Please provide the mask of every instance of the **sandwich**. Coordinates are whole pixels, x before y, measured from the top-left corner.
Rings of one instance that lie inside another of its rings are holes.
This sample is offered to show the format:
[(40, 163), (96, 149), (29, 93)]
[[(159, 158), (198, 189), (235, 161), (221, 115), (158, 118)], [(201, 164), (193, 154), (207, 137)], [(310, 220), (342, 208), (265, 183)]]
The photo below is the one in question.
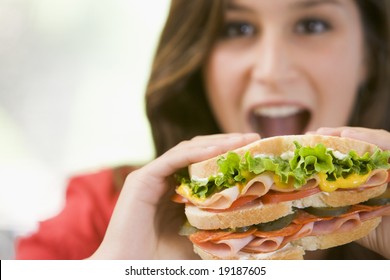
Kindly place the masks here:
[(185, 204), (185, 214), (187, 219), (180, 231), (180, 235), (186, 235), (193, 244), (194, 250), (202, 259), (303, 259), (305, 252), (334, 247), (360, 239), (376, 228), (380, 224), (382, 215), (390, 215), (390, 192), (387, 187), (389, 180), (389, 163), (390, 151), (384, 151), (372, 144), (357, 140), (332, 136), (310, 135), (291, 135), (265, 138), (224, 154), (189, 166), (188, 173), (180, 178), (173, 201)]

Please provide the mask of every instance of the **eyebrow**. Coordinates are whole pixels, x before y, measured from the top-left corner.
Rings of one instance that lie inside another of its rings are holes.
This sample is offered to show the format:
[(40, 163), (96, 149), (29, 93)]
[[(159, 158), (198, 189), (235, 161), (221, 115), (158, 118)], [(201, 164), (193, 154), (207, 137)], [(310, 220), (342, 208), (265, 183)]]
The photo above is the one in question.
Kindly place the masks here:
[(338, 1), (336, 0), (304, 0), (296, 3), (291, 4), (292, 7), (297, 8), (310, 8), (325, 4), (331, 4), (338, 5), (342, 4)]
[[(290, 4), (294, 8), (310, 8), (325, 4), (329, 4), (340, 5), (341, 3), (337, 0), (303, 0)], [(237, 3), (233, 0), (228, 0), (226, 4), (226, 10), (241, 11), (251, 11), (251, 8), (245, 6)]]
[(241, 5), (237, 3), (234, 1), (228, 0), (230, 1), (225, 1), (227, 2), (226, 5), (226, 10), (243, 11), (251, 11), (252, 9), (248, 7), (244, 6), (246, 5)]

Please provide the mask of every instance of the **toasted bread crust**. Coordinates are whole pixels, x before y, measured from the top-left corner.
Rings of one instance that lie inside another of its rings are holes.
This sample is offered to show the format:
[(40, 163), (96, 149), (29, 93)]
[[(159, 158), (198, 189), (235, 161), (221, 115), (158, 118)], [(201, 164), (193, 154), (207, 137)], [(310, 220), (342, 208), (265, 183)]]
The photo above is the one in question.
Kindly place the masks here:
[(303, 208), (306, 207), (337, 207), (341, 206), (354, 205), (380, 195), (386, 190), (387, 184), (384, 185), (365, 189), (357, 191), (337, 191), (330, 193), (321, 193), (298, 200), (272, 204), (250, 204), (244, 207), (239, 208), (235, 210), (223, 212), (213, 212), (201, 209), (193, 205), (186, 205), (185, 210), (186, 217), (191, 225), (199, 229), (211, 230), (216, 229), (234, 228), (248, 226), (272, 221), (289, 214), (293, 212), (293, 207)]
[(353, 241), (357, 240), (367, 235), (379, 225), (381, 221), (382, 217), (378, 217), (366, 221), (357, 227), (350, 231), (346, 232), (338, 232), (325, 235), (315, 236), (308, 236), (292, 242), (294, 246), (302, 246), (305, 250), (312, 251), (320, 249), (325, 249), (334, 247), (349, 243)]
[(387, 183), (382, 185), (375, 187), (366, 188), (357, 190), (341, 190), (328, 193), (322, 192), (293, 202), (293, 206), (298, 208), (313, 207), (339, 207), (357, 204), (378, 196), (385, 192), (387, 188)]
[[(355, 150), (360, 156), (367, 152), (372, 153), (378, 148), (372, 144), (354, 139), (331, 136), (313, 135), (291, 135), (289, 136), (279, 136), (262, 139), (240, 148), (233, 151), (243, 156), (248, 151), (253, 155), (260, 154), (264, 154), (278, 156), (285, 152), (295, 150), (294, 142), (296, 141), (304, 146), (314, 146), (320, 143), (324, 144), (327, 147), (338, 151), (342, 153), (347, 153), (351, 150)], [(190, 165), (189, 170), (191, 177), (195, 176), (201, 178), (207, 178), (218, 173), (218, 169), (217, 160), (219, 156), (197, 163)]]
[[(304, 237), (291, 243), (283, 248), (272, 253), (262, 254), (256, 254), (242, 253), (229, 257), (228, 259), (246, 259), (261, 260), (259, 259), (268, 260), (302, 260), (305, 250), (310, 251), (321, 249), (325, 249), (334, 247), (349, 243), (364, 237), (377, 227), (381, 221), (381, 216), (364, 222), (353, 230), (345, 232), (338, 232), (325, 235)], [(203, 260), (216, 260), (221, 259), (216, 256), (209, 253), (194, 245), (194, 252), (198, 254)]]
[(292, 201), (288, 202), (284, 202), (275, 204), (264, 204), (260, 203), (255, 205), (251, 205), (234, 210), (225, 212), (213, 212), (202, 210), (195, 206), (191, 205), (187, 205), (185, 208), (185, 213), (190, 224), (199, 229), (203, 229), (207, 230), (218, 229), (234, 228), (248, 226), (250, 225), (272, 221), (289, 214), (293, 212), (292, 207)]
[[(200, 209), (196, 206), (186, 205), (186, 215), (190, 224), (200, 229), (215, 229), (234, 228), (272, 221), (292, 213), (293, 207), (303, 208), (311, 206), (316, 207), (335, 207), (358, 204), (383, 193), (387, 187), (387, 183), (380, 186), (362, 189), (336, 191), (328, 193), (323, 192), (295, 201), (271, 204), (248, 205), (235, 210), (218, 213)], [(260, 154), (274, 156), (279, 156), (285, 152), (295, 150), (295, 141), (304, 146), (314, 146), (321, 143), (327, 147), (343, 153), (348, 153), (351, 149), (361, 156), (367, 152), (373, 154), (378, 147), (372, 144), (353, 139), (330, 136), (312, 135), (293, 135), (291, 136), (278, 136), (260, 140), (235, 150), (238, 154), (243, 155), (248, 151), (253, 155)], [(349, 232), (339, 232), (317, 236), (308, 236), (295, 241), (280, 250), (270, 254), (257, 254), (241, 253), (229, 259), (303, 259), (304, 249), (309, 251), (334, 247), (360, 239), (376, 228), (381, 221), (381, 216), (364, 222)], [(191, 177), (206, 178), (219, 173), (217, 161), (220, 156), (188, 166)], [(220, 259), (209, 253), (194, 245), (194, 251), (203, 259)]]
[(347, 190), (337, 191), (330, 193), (321, 193), (321, 198), (325, 205), (333, 207), (337, 207), (357, 204), (378, 196), (385, 192), (387, 188), (387, 183), (376, 187), (367, 188), (360, 190)]
[[(273, 253), (261, 254), (240, 253), (239, 255), (233, 256), (227, 259), (234, 260), (303, 260), (304, 251), (302, 247), (298, 246), (285, 246), (285, 247)], [(211, 254), (194, 245), (194, 252), (200, 256), (204, 260), (221, 260), (216, 256)]]

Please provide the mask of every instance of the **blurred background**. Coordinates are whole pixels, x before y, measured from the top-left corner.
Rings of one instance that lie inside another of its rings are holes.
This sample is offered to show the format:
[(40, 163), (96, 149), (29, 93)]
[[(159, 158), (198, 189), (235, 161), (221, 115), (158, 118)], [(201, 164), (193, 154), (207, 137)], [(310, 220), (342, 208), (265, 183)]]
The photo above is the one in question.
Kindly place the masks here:
[(0, 0), (0, 259), (13, 259), (13, 239), (20, 234), (25, 234), (34, 230), (40, 220), (48, 218), (60, 210), (64, 202), (64, 193), (68, 178), (73, 175), (123, 163), (142, 163), (151, 159), (154, 154), (150, 132), (144, 110), (144, 92), (157, 40), (166, 16), (169, 0)]

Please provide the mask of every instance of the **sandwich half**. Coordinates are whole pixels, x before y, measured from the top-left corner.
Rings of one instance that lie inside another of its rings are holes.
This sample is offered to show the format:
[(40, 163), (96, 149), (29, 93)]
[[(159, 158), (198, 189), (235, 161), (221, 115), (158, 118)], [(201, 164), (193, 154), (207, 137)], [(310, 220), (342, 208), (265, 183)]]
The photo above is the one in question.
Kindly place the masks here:
[(214, 158), (191, 165), (188, 169), (188, 177), (182, 177), (173, 200), (179, 203), (184, 203), (187, 222), (183, 225), (180, 234), (187, 236), (194, 246), (194, 250), (202, 259), (303, 259), (305, 250), (325, 249), (348, 243), (363, 237), (379, 225), (382, 216), (390, 214), (390, 192), (387, 188), (390, 166), (389, 161), (390, 151), (382, 151), (375, 145), (357, 140), (331, 136), (309, 135), (294, 135), (266, 138)]

